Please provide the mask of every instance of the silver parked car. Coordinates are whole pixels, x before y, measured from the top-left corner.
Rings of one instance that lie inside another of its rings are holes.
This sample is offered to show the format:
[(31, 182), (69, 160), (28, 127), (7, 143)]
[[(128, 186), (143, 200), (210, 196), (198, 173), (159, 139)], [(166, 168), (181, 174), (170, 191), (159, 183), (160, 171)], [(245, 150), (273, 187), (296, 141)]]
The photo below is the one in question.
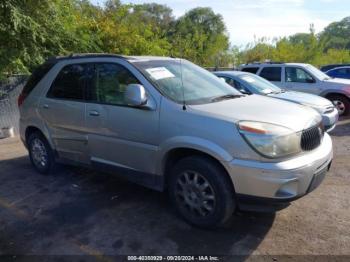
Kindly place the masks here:
[(334, 129), (338, 120), (338, 111), (332, 103), (327, 99), (315, 95), (299, 92), (285, 90), (280, 88), (268, 81), (254, 74), (238, 71), (218, 71), (213, 73), (222, 79), (237, 90), (244, 94), (250, 95), (253, 94), (263, 95), (292, 102), (311, 107), (321, 114), (325, 130), (329, 132)]
[(257, 63), (242, 65), (240, 68), (241, 71), (253, 73), (258, 75), (272, 82), (279, 87), (284, 89), (314, 94), (330, 99), (337, 108), (340, 116), (345, 116), (350, 114), (350, 80), (330, 77), (315, 67), (309, 64), (297, 63), (281, 63), (269, 62), (267, 63)]
[(185, 60), (159, 57), (134, 57), (86, 54), (51, 59), (34, 72), (19, 98), (21, 138), (28, 149), (31, 162), (38, 171), (45, 174), (53, 172), (57, 161), (93, 167), (126, 177), (132, 181), (160, 191), (167, 190), (173, 203), (181, 215), (192, 224), (203, 227), (212, 227), (224, 223), (236, 209), (277, 209), (315, 189), (322, 181), (330, 167), (333, 156), (331, 136), (324, 132), (320, 115), (315, 111), (306, 107), (272, 98), (256, 95), (246, 96), (237, 91), (207, 71)]

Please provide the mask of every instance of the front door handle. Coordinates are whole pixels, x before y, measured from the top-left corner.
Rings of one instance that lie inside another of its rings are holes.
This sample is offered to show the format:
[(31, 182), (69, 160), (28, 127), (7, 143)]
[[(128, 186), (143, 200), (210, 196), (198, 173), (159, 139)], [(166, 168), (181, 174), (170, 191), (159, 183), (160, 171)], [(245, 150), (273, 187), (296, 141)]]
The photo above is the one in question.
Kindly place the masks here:
[(47, 104), (43, 104), (43, 106), (41, 106), (45, 109), (48, 109), (49, 107), (49, 105)]
[(90, 111), (89, 110), (89, 115), (92, 116), (99, 116), (100, 115), (98, 111), (94, 110)]

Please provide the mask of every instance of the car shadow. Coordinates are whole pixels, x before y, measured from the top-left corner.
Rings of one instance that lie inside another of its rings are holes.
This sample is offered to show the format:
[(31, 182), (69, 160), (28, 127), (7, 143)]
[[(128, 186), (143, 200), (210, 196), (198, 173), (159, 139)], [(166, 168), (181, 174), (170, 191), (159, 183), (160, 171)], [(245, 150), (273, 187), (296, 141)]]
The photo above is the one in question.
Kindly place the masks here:
[(105, 255), (202, 255), (238, 255), (237, 260), (244, 260), (255, 251), (273, 224), (276, 214), (236, 213), (225, 226), (214, 230), (204, 230), (189, 225), (180, 218), (171, 206), (166, 194), (150, 190), (123, 180), (114, 175), (107, 174), (92, 170), (66, 166), (60, 167), (54, 175), (44, 176), (36, 173), (31, 166), (27, 157), (18, 158), (0, 161), (0, 254), (54, 254), (58, 255), (77, 254), (89, 254), (93, 253)]
[(337, 125), (334, 130), (333, 130), (329, 133), (331, 136), (340, 137), (349, 136), (350, 134), (350, 117), (341, 117), (338, 122)]

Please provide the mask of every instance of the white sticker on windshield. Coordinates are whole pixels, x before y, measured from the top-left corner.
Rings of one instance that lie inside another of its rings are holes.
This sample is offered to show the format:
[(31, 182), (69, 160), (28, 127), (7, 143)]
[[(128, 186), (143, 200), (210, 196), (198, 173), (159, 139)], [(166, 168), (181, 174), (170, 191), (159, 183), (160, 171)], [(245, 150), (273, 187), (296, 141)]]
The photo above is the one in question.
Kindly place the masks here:
[(242, 77), (243, 80), (249, 83), (254, 83), (255, 81), (255, 79), (249, 76), (244, 76), (246, 77)]
[(158, 80), (168, 78), (172, 78), (176, 76), (170, 72), (167, 68), (163, 67), (159, 67), (155, 68), (150, 68), (145, 70), (150, 74), (153, 79)]

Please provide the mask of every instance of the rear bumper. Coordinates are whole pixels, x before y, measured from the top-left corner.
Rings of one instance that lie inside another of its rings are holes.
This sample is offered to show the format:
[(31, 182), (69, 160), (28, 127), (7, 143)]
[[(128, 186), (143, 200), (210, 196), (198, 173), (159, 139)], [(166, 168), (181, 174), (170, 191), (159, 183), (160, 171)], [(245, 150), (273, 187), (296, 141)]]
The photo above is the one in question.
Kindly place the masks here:
[(323, 141), (320, 147), (313, 151), (282, 162), (275, 163), (251, 161), (247, 160), (233, 160), (226, 166), (232, 179), (238, 199), (240, 208), (248, 203), (253, 204), (266, 203), (273, 206), (284, 206), (290, 202), (303, 196), (318, 187), (324, 178), (331, 164), (333, 157), (332, 142), (329, 135), (325, 134)]

